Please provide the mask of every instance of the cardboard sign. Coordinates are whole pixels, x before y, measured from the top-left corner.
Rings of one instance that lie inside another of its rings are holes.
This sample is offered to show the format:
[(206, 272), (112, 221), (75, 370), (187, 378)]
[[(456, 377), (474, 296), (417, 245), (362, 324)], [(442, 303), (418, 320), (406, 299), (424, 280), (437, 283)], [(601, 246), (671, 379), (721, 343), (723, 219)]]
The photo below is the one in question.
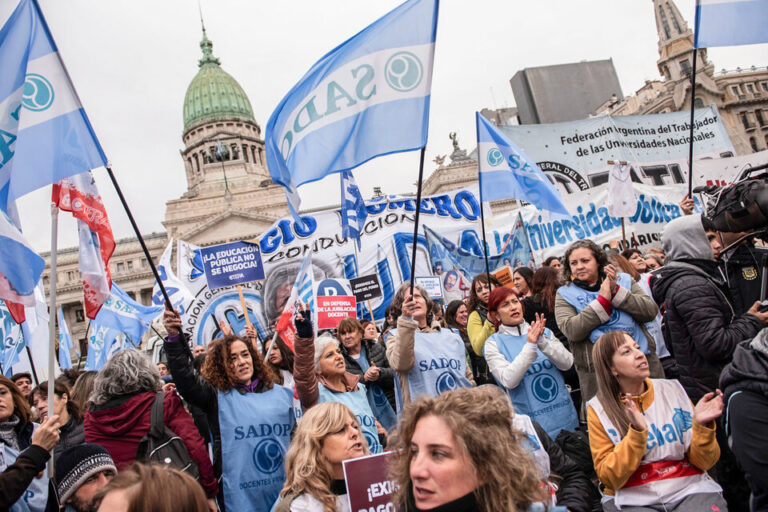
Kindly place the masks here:
[(209, 289), (216, 289), (265, 279), (265, 274), (260, 251), (258, 244), (244, 241), (240, 241), (203, 248), (201, 250), (204, 271)]
[(382, 296), (382, 292), (377, 273), (365, 276), (350, 279), (350, 284), (352, 288), (352, 293), (358, 302), (363, 302), (378, 297)]
[(396, 483), (388, 478), (388, 466), (393, 459), (390, 451), (379, 454), (343, 461), (343, 467), (350, 509), (352, 512), (391, 511), (395, 510), (391, 497), (396, 489)]
[(317, 304), (317, 325), (318, 329), (335, 329), (341, 320), (348, 317), (356, 318), (356, 301), (354, 296), (319, 296), (316, 298)]
[(502, 286), (510, 288), (514, 288), (513, 271), (511, 267), (505, 266), (495, 271), (493, 274), (500, 282)]
[(439, 276), (422, 276), (420, 277), (415, 277), (414, 282), (418, 285), (424, 288), (427, 292), (430, 298), (435, 299), (442, 298), (443, 294), (442, 292), (441, 277)]

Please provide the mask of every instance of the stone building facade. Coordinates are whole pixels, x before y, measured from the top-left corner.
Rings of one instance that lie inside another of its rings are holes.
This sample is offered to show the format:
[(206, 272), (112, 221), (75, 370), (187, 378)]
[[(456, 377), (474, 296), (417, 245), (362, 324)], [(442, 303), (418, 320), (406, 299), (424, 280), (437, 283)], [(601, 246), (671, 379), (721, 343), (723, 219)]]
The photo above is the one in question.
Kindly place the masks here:
[[(221, 68), (220, 61), (213, 54), (213, 43), (207, 38), (204, 27), (198, 73), (189, 84), (184, 101), (184, 125), (182, 137), (184, 148), (180, 151), (188, 187), (182, 197), (167, 202), (163, 225), (168, 231), (143, 235), (151, 256), (157, 262), (170, 239), (183, 239), (202, 246), (233, 240), (255, 238), (275, 221), (288, 213), (283, 188), (272, 183), (267, 170), (261, 128), (254, 118), (250, 101), (239, 83)], [(57, 250), (57, 307), (61, 306), (74, 343), (79, 343), (84, 365), (88, 321), (84, 313), (82, 282), (78, 267), (78, 247)], [(137, 237), (118, 239), (110, 264), (113, 281), (141, 304), (150, 304), (155, 280)], [(51, 280), (49, 254), (43, 254), (46, 260), (43, 282), (47, 294)]]
[(597, 109), (595, 115), (626, 115), (663, 113), (690, 109), (691, 95), (691, 76), (694, 52), (697, 56), (695, 103), (696, 107), (716, 106), (737, 154), (745, 154), (768, 149), (768, 67), (715, 71), (715, 65), (707, 57), (707, 49), (694, 50), (693, 33), (682, 16), (673, 0), (653, 0), (654, 15), (659, 38), (658, 43), (659, 58), (657, 64), (662, 80), (647, 81), (634, 95), (621, 100), (614, 98)]

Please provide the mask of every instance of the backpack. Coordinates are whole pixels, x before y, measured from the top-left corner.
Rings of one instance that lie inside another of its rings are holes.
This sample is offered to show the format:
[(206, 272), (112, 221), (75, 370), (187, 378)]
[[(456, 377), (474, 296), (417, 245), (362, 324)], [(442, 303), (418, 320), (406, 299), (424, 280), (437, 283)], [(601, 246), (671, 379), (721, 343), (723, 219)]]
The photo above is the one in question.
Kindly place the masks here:
[(151, 425), (149, 431), (141, 440), (137, 449), (136, 460), (145, 463), (157, 463), (167, 466), (171, 466), (185, 472), (199, 481), (199, 471), (197, 465), (192, 459), (182, 438), (178, 436), (164, 424), (163, 402), (164, 398), (164, 391), (159, 391), (156, 395), (151, 408)]

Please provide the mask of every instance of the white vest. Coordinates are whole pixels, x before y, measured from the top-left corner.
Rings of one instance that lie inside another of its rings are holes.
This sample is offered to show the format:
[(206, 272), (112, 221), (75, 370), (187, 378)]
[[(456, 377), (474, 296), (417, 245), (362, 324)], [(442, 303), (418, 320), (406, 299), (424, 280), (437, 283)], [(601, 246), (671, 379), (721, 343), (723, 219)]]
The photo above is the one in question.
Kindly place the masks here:
[(513, 418), (513, 427), (525, 434), (527, 438), (523, 444), (532, 456), (536, 465), (539, 470), (543, 480), (547, 480), (550, 475), (550, 461), (549, 456), (539, 438), (534, 427), (530, 417), (524, 414), (520, 414), (516, 412)]
[[(675, 380), (651, 379), (654, 397), (652, 404), (643, 412), (648, 428), (646, 451), (637, 469), (623, 487), (615, 490), (615, 505), (620, 510), (622, 506), (642, 506), (664, 504), (675, 504), (691, 494), (719, 492), (723, 490), (708, 475), (691, 464), (685, 457), (692, 440), (693, 407), (681, 384)], [(622, 439), (617, 429), (607, 416), (598, 398), (594, 397), (587, 403), (597, 415), (604, 429), (614, 444), (618, 444)]]

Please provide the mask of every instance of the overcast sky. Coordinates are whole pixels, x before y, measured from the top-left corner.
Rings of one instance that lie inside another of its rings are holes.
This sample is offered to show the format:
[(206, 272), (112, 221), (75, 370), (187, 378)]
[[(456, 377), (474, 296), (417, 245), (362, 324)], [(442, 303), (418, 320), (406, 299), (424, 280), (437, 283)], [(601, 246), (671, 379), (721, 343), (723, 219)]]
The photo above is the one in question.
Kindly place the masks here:
[[(69, 73), (143, 233), (161, 231), (166, 201), (177, 198), (187, 189), (181, 156), (184, 92), (199, 68), (201, 30), (197, 3), (193, 0), (39, 0)], [(594, 0), (575, 2), (560, 0), (442, 0), (439, 13), (425, 179), (434, 168), (432, 158), (452, 152), (448, 133), (456, 131), (462, 148), (473, 149), (475, 110), (515, 105), (508, 79), (518, 70), (527, 67), (612, 58), (625, 96), (631, 94), (647, 80), (659, 78), (657, 40), (652, 0)], [(245, 90), (262, 131), (275, 106), (311, 65), (325, 53), (399, 4), (401, 0), (201, 0), (207, 31), (222, 66)], [(418, 170), (418, 151), (380, 158), (353, 171), (364, 196), (369, 197), (374, 186), (381, 186), (385, 193), (414, 193)], [(21, 198), (19, 208), (25, 235), (38, 251), (50, 249), (50, 187)], [(717, 69), (768, 65), (768, 44), (710, 50), (709, 56)], [(134, 234), (103, 169), (94, 171), (117, 239)], [(338, 176), (300, 188), (304, 207), (321, 207), (338, 194)], [(59, 248), (76, 245), (76, 226), (67, 213), (59, 224)], [(692, 24), (694, 0), (677, 0), (682, 15)], [(13, 0), (0, 1), (0, 19), (4, 23), (17, 3)]]

